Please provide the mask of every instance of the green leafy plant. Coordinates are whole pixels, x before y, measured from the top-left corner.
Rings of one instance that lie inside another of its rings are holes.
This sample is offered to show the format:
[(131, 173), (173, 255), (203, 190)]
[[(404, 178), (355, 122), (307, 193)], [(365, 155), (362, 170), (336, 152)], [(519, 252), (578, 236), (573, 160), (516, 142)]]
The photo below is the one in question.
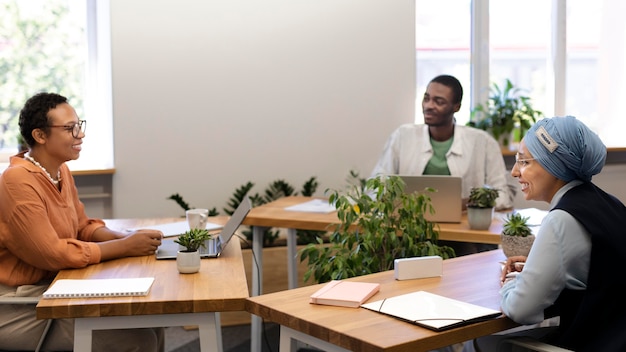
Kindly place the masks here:
[[(185, 211), (186, 211), (195, 207), (191, 207), (188, 203), (184, 201), (183, 197), (177, 193), (172, 195), (167, 199), (173, 200)], [(215, 216), (219, 215), (219, 211), (218, 213), (215, 207), (211, 209), (209, 209), (209, 213), (208, 216)]]
[(502, 234), (508, 236), (528, 237), (533, 234), (528, 224), (529, 217), (525, 217), (518, 213), (512, 213), (508, 214), (503, 225), (503, 229)]
[(471, 188), (469, 198), (467, 203), (467, 207), (476, 208), (491, 208), (495, 207), (496, 201), (499, 194), (499, 190), (487, 186)]
[(426, 192), (405, 193), (403, 180), (397, 176), (383, 176), (366, 180), (364, 187), (357, 185), (351, 188), (344, 195), (334, 190), (328, 200), (337, 206), (340, 223), (331, 235), (329, 244), (324, 244), (321, 238), (301, 249), (299, 253), (301, 262), (307, 260), (308, 269), (304, 276), (305, 282), (312, 278), (318, 283), (373, 273), (391, 269), (395, 259), (400, 258), (433, 255), (439, 255), (445, 258), (454, 257), (454, 250), (448, 247), (437, 245), (438, 237), (437, 225), (423, 218), (426, 212), (434, 213), (429, 197)]
[(508, 147), (512, 142), (521, 140), (527, 131), (537, 120), (543, 116), (543, 113), (533, 108), (529, 97), (521, 94), (521, 89), (516, 87), (507, 79), (503, 88), (494, 83), (490, 90), (490, 95), (486, 105), (482, 104), (477, 105), (472, 111), (468, 125), (474, 127), (482, 129), (492, 134), (494, 138), (500, 142), (503, 146)]
[(75, 20), (71, 10), (72, 6), (66, 1), (52, 0), (43, 2), (39, 5), (41, 12), (46, 16), (33, 16), (31, 11), (25, 11), (23, 1), (14, 0), (12, 1), (0, 1), (0, 11), (2, 15), (2, 23), (0, 29), (2, 59), (0, 59), (0, 119), (0, 149), (20, 147), (17, 139), (20, 133), (18, 122), (20, 112), (26, 100), (38, 91), (58, 92), (67, 97), (79, 116), (84, 116), (83, 69), (86, 65), (82, 51), (86, 48), (78, 44), (85, 34), (81, 27)]
[(212, 237), (208, 230), (204, 229), (191, 229), (180, 235), (174, 242), (186, 248), (185, 252), (192, 252), (197, 251), (200, 247), (205, 248), (205, 241)]
[[(236, 188), (223, 211), (228, 215), (232, 215), (247, 193), (252, 203), (253, 207), (259, 206), (273, 201), (286, 196), (298, 195), (293, 186), (283, 179), (278, 179), (269, 184), (262, 195), (258, 193), (253, 193), (252, 190), (255, 184), (250, 181)], [(297, 230), (297, 240), (299, 244), (311, 243), (325, 231)], [(304, 196), (312, 196), (319, 185), (315, 176), (313, 176), (304, 183), (300, 192)], [(264, 245), (268, 246), (273, 244), (279, 236), (279, 231), (275, 231), (267, 229), (264, 236)], [(186, 211), (192, 208), (183, 198), (180, 194), (176, 193), (167, 198), (173, 200)], [(252, 230), (245, 230), (241, 232), (248, 240), (252, 239)], [(220, 214), (215, 207), (209, 210), (209, 216), (215, 216)]]

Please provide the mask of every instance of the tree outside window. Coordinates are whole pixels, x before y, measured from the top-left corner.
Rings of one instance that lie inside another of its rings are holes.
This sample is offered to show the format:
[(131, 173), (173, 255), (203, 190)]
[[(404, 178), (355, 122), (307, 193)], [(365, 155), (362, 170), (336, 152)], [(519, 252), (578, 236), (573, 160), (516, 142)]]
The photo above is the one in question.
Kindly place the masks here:
[(81, 1), (63, 0), (31, 0), (27, 1), (9, 0), (0, 0), (0, 10), (2, 17), (0, 24), (0, 152), (13, 154), (17, 150), (19, 131), (18, 121), (20, 109), (29, 97), (40, 91), (55, 92), (65, 96), (71, 101), (80, 117), (83, 112), (83, 96), (86, 66), (86, 46), (85, 23), (86, 16), (85, 3)]

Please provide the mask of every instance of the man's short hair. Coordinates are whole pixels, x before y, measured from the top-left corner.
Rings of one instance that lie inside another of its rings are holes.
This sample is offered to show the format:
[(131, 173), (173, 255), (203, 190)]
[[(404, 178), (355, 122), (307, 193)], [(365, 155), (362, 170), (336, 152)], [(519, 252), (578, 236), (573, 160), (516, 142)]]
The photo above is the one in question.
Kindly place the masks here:
[(452, 89), (453, 93), (453, 103), (457, 103), (460, 104), (462, 100), (463, 96), (463, 89), (458, 79), (450, 75), (439, 75), (431, 80), (431, 82), (435, 82), (446, 86)]

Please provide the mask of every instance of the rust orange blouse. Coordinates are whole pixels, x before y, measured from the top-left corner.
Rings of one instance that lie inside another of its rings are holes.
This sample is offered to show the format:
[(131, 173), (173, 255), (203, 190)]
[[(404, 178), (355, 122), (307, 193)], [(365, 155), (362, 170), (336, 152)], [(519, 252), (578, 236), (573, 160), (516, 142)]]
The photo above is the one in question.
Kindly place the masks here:
[(105, 225), (102, 220), (88, 218), (80, 201), (71, 172), (65, 164), (61, 166), (61, 191), (52, 184), (43, 170), (23, 158), (23, 153), (10, 158), (10, 165), (0, 176), (0, 283), (11, 286), (34, 284), (44, 279), (53, 278), (60, 269), (79, 268), (101, 261), (100, 247), (95, 243), (90, 241), (95, 230)]

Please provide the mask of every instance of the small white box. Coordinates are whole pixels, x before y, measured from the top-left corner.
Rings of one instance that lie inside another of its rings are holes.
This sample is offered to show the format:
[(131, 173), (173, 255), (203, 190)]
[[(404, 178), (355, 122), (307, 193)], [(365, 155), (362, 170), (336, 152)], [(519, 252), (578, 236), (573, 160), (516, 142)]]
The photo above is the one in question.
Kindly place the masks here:
[(442, 276), (443, 270), (443, 259), (439, 256), (427, 256), (423, 257), (418, 257), (398, 259), (394, 260), (394, 271), (396, 280), (402, 280), (433, 277)]

